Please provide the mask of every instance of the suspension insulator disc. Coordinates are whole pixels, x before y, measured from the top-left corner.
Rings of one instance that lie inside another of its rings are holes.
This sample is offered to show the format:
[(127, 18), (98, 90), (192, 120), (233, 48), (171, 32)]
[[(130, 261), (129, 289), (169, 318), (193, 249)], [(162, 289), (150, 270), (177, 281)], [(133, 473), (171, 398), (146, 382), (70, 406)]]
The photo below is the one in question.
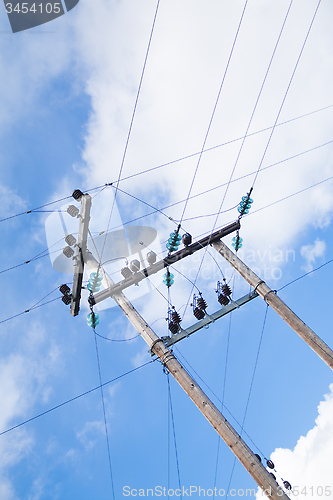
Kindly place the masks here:
[(171, 321), (169, 323), (169, 330), (170, 330), (172, 334), (176, 334), (178, 332), (179, 328), (178, 324), (175, 323)]
[(284, 487), (288, 490), (291, 490), (292, 488), (291, 484), (287, 481), (283, 481), (283, 483)]
[(79, 201), (83, 195), (82, 191), (77, 189), (78, 190), (74, 190), (72, 194), (73, 198), (77, 201)]
[(198, 308), (199, 307), (195, 307), (195, 308), (193, 312), (194, 316), (199, 320), (200, 320), (204, 318), (205, 314), (203, 310)]
[(65, 238), (65, 243), (66, 241), (67, 245), (71, 246), (75, 245), (76, 241), (76, 239), (72, 234), (68, 234)]
[(179, 324), (181, 322), (181, 318), (179, 314), (177, 314), (179, 313), (175, 311), (171, 313), (171, 318), (173, 323)]
[(207, 308), (207, 304), (205, 300), (201, 297), (200, 296), (197, 300), (197, 305), (200, 309), (205, 310)]
[(73, 257), (74, 253), (74, 251), (71, 247), (67, 246), (63, 249), (63, 254), (68, 258), (69, 258)]
[(218, 300), (220, 304), (225, 306), (228, 305), (229, 301), (229, 298), (223, 294), (219, 294), (218, 299)]
[(67, 213), (68, 213), (73, 217), (77, 217), (78, 213), (79, 215), (79, 210), (76, 206), (72, 205), (69, 205), (67, 209)]
[(227, 284), (225, 284), (222, 286), (222, 290), (223, 292), (226, 296), (230, 296), (232, 293), (232, 292), (230, 288)]
[(71, 297), (68, 295), (63, 295), (62, 300), (65, 305), (69, 305), (71, 302)]
[(59, 288), (60, 292), (64, 295), (68, 295), (70, 291), (70, 289), (67, 284), (62, 284)]
[(267, 460), (267, 465), (270, 469), (274, 469), (274, 467), (275, 467), (273, 462), (271, 460)]

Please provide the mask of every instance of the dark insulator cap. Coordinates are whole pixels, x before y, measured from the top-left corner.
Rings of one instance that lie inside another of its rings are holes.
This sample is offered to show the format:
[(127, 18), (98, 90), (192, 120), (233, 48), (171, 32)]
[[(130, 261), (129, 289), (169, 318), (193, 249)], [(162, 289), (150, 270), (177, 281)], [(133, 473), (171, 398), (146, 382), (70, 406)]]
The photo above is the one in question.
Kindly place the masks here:
[(68, 258), (69, 258), (73, 257), (74, 253), (74, 250), (70, 247), (68, 246), (63, 249), (63, 254)]
[(261, 463), (261, 457), (257, 454), (255, 454), (255, 456)]
[(60, 292), (64, 295), (68, 295), (70, 291), (70, 289), (67, 284), (62, 284), (59, 288)]
[(125, 267), (121, 269), (121, 273), (122, 275), (125, 279), (131, 276), (132, 274), (131, 270), (127, 267)]
[(229, 301), (228, 297), (223, 294), (219, 294), (218, 299), (219, 303), (222, 305), (226, 306), (229, 302)]
[(287, 490), (291, 490), (292, 489), (291, 484), (287, 481), (283, 481), (283, 484), (284, 486)]
[(169, 330), (170, 330), (172, 334), (176, 334), (178, 332), (179, 328), (178, 324), (176, 324), (171, 321), (170, 320), (169, 326)]
[(65, 302), (65, 305), (69, 305), (71, 302), (71, 297), (68, 295), (63, 295), (62, 300), (64, 304)]
[(140, 264), (139, 260), (135, 259), (132, 262), (131, 260), (130, 267), (131, 271), (136, 272), (140, 270)]
[(171, 318), (173, 323), (179, 324), (181, 322), (181, 318), (177, 311), (175, 311), (171, 313)]
[(195, 307), (195, 308), (193, 312), (194, 316), (199, 320), (200, 320), (204, 318), (205, 314), (203, 310), (198, 308), (199, 307)]
[(147, 262), (151, 265), (155, 263), (157, 258), (157, 256), (155, 252), (151, 251), (150, 250), (147, 254)]
[(82, 191), (77, 189), (73, 191), (72, 196), (76, 201), (79, 201), (83, 195)]
[(191, 234), (187, 233), (185, 233), (184, 235), (183, 233), (182, 240), (183, 244), (186, 246), (190, 245), (192, 242), (192, 238)]
[(75, 245), (76, 241), (76, 239), (72, 234), (68, 234), (65, 238), (65, 243), (66, 241), (67, 245), (71, 246)]
[(200, 296), (197, 300), (197, 305), (200, 309), (205, 310), (207, 308), (207, 304), (205, 300), (201, 297)]
[(275, 467), (273, 462), (271, 460), (267, 460), (267, 465), (270, 469), (274, 469), (274, 467)]
[(73, 217), (77, 217), (78, 213), (79, 215), (79, 210), (76, 206), (72, 205), (69, 205), (67, 209), (67, 213), (68, 213)]
[(276, 476), (272, 473), (269, 474), (273, 477), (273, 478), (276, 482)]

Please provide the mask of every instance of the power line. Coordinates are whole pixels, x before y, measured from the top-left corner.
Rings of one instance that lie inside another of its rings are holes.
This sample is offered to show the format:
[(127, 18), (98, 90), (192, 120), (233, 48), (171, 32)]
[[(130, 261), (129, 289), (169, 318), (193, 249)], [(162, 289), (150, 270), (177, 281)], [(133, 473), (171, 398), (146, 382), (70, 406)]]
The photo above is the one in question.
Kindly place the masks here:
[(128, 375), (156, 361), (156, 358), (151, 360), (117, 377), (87, 391), (78, 395), (43, 412), (16, 425), (11, 427), (4, 431), (0, 432), (0, 436), (5, 434), (22, 426), (47, 414), (74, 401), (95, 391)]
[[(149, 40), (142, 71), (140, 79), (139, 85), (136, 96), (134, 107), (128, 132), (124, 150), (117, 181), (115, 193), (113, 199), (111, 210), (108, 223), (107, 230), (108, 231), (115, 203), (120, 180), (124, 164), (129, 142), (131, 135), (133, 125), (139, 98), (143, 80), (147, 62), (154, 30), (158, 11), (160, 2), (160, 0), (158, 0), (155, 12), (152, 26), (150, 34)], [(101, 258), (102, 258), (106, 242), (106, 235), (105, 237), (101, 253)]]
[(281, 105), (278, 112), (274, 125), (272, 129), (267, 143), (256, 174), (252, 184), (252, 189), (256, 181), (262, 164), (269, 146), (272, 137), (275, 130), (275, 125), (279, 118), (290, 88), (292, 82), (295, 74), (302, 55), (308, 38), (314, 22), (316, 16), (321, 2), (321, 0), (319, 0), (313, 16), (302, 47), (298, 57), (292, 74), (282, 101)]
[(209, 122), (207, 131), (204, 140), (203, 144), (198, 160), (196, 167), (185, 203), (181, 217), (180, 222), (181, 223), (183, 219), (191, 192), (201, 160), (202, 156), (208, 137), (215, 114), (220, 97), (229, 67), (239, 33), (244, 16), (245, 12), (248, 2), (248, 0), (246, 0), (243, 9), (241, 16), (234, 39), (222, 80), (217, 96), (214, 106), (212, 114)]
[(109, 439), (107, 425), (105, 406), (103, 387), (102, 381), (101, 372), (100, 362), (98, 349), (97, 338), (95, 330), (95, 328), (93, 328), (95, 334), (94, 336), (96, 352), (97, 361), (99, 378), (100, 384), (101, 396), (103, 412), (106, 440), (108, 456), (109, 467), (111, 484), (112, 494), (114, 500), (115, 500), (115, 496), (113, 476), (111, 456)]

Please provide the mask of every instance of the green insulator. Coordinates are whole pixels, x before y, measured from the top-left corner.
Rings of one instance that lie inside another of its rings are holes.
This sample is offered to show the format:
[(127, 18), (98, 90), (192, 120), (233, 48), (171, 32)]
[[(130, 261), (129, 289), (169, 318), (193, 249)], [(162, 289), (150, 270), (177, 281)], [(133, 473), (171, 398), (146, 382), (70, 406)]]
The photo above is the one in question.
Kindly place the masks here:
[(178, 249), (178, 247), (180, 244), (181, 236), (176, 232), (172, 232), (171, 234), (170, 232), (170, 237), (166, 245), (166, 248), (171, 252)]
[(87, 286), (88, 290), (92, 292), (93, 293), (99, 291), (101, 284), (103, 278), (101, 274), (97, 273), (93, 272), (95, 273), (91, 273), (90, 276), (89, 282)]
[(99, 315), (95, 313), (91, 313), (87, 315), (87, 322), (90, 327), (95, 328), (99, 323)]
[(163, 276), (163, 283), (169, 288), (174, 282), (174, 275), (171, 273), (165, 273)]

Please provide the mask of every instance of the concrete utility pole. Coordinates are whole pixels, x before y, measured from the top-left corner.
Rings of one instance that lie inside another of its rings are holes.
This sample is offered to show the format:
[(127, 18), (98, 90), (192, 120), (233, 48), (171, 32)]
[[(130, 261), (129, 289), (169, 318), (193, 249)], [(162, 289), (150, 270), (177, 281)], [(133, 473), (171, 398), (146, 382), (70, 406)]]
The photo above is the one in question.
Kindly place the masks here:
[(268, 286), (244, 263), (220, 240), (211, 243), (212, 246), (227, 260), (249, 284), (253, 286), (255, 290), (281, 317), (317, 354), (333, 370), (333, 350), (312, 331)]
[(89, 194), (83, 194), (80, 199), (81, 203), (81, 209), (79, 217), (80, 219), (78, 237), (76, 248), (74, 271), (74, 277), (72, 291), (72, 296), (70, 310), (72, 315), (74, 316), (78, 315), (80, 306), (81, 293), (85, 258), (89, 222), (90, 218), (91, 198)]
[[(256, 456), (222, 414), (207, 396), (200, 387), (191, 377), (174, 355), (172, 351), (165, 346), (163, 340), (158, 337), (122, 292), (116, 294), (112, 294), (112, 297), (131, 323), (148, 345), (152, 353), (156, 354), (167, 369), (180, 385), (235, 455), (246, 469), (261, 489), (263, 490), (264, 494), (273, 500), (290, 500), (269, 472), (265, 468)], [(98, 263), (91, 253), (87, 252), (86, 257), (86, 264), (94, 271), (100, 270), (103, 274), (105, 280), (110, 287), (115, 286), (110, 277), (100, 268)]]

